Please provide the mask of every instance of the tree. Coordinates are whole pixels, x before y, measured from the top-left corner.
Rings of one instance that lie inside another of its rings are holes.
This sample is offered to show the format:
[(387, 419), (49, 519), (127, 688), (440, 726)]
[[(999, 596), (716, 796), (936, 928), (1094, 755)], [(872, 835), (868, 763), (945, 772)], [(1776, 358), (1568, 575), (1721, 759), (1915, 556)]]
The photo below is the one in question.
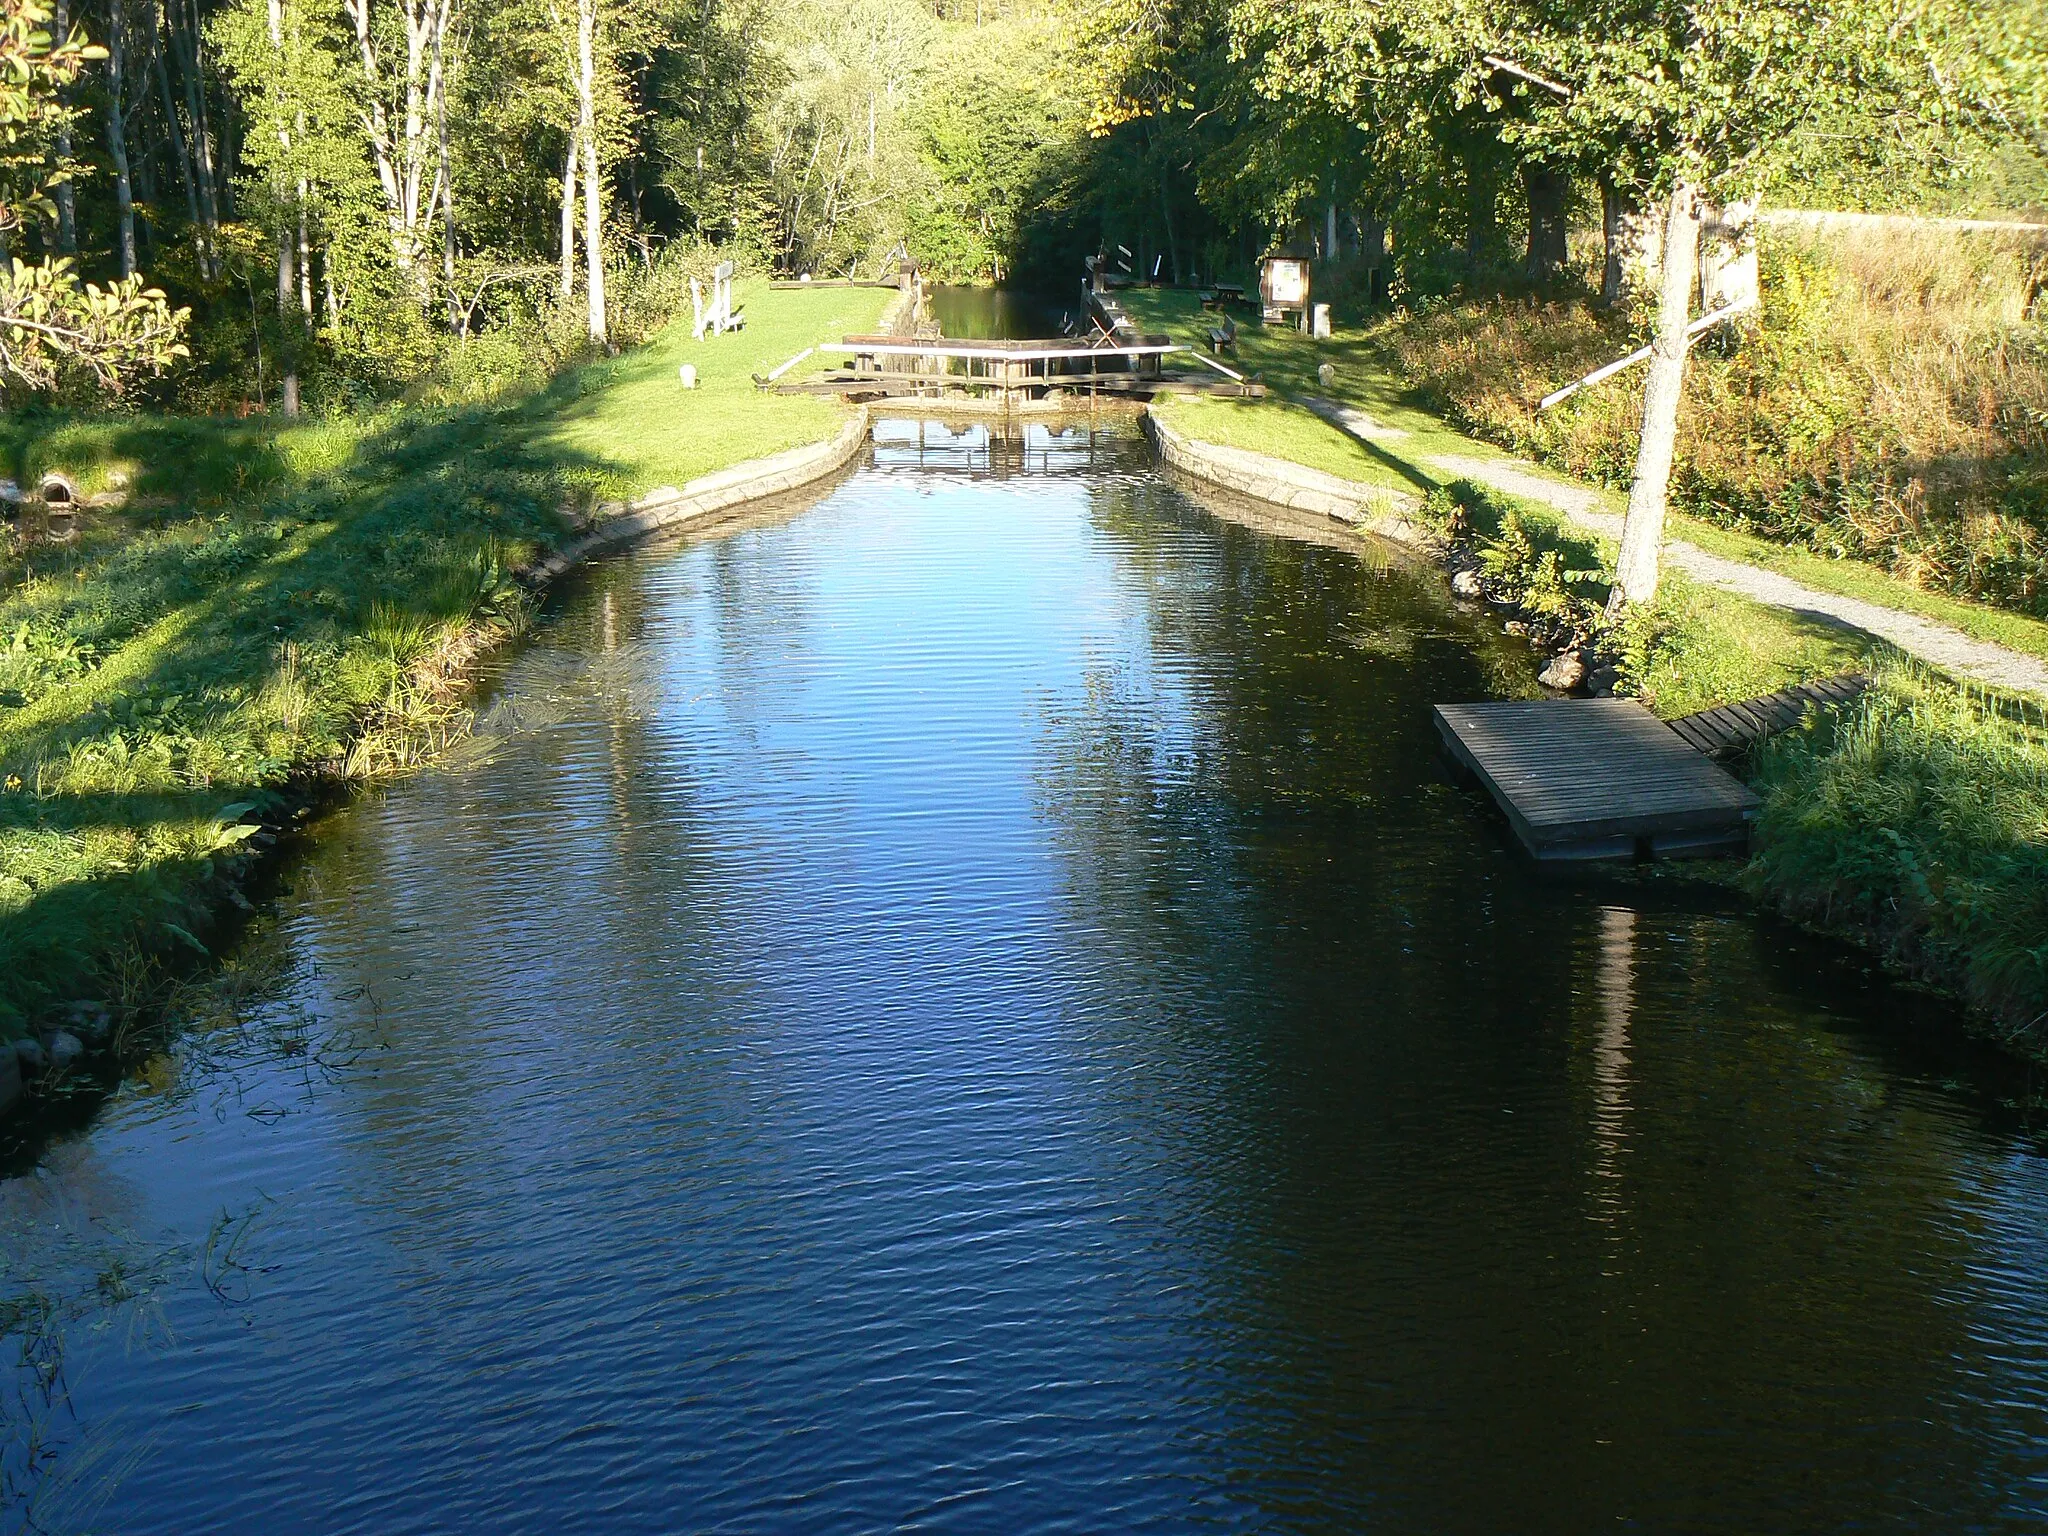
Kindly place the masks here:
[(1786, 155), (1808, 130), (1854, 101), (1862, 111), (1881, 101), (1917, 117), (1945, 115), (1955, 105), (1953, 87), (1931, 38), (1943, 35), (1924, 6), (1892, 0), (1555, 0), (1494, 13), (1484, 23), (1482, 69), (1503, 58), (1521, 72), (1522, 89), (1548, 97), (1545, 109), (1504, 122), (1503, 134), (1534, 154), (1581, 161), (1594, 153), (1609, 161), (1613, 181), (1663, 209), (1662, 255), (1642, 428), (1611, 609), (1654, 599), (1684, 377), (1702, 203), (1756, 202), (1786, 167)]
[(1957, 66), (1939, 55), (1948, 20), (1929, 0), (1369, 0), (1239, 0), (1239, 32), (1269, 45), (1260, 79), (1267, 92), (1318, 106), (1376, 104), (1380, 119), (1438, 137), (1476, 112), (1492, 123), (1492, 136), (1526, 166), (1597, 168), (1612, 197), (1662, 209), (1664, 251), (1641, 438), (1614, 599), (1615, 607), (1653, 598), (1683, 381), (1699, 215), (1703, 202), (1754, 201), (1786, 171), (1817, 125), (1882, 108), (1924, 122), (1958, 107)]
[[(78, 280), (73, 259), (65, 256), (30, 266), (15, 258), (0, 275), (0, 374), (36, 390), (54, 387), (68, 368), (83, 368), (104, 388), (117, 388), (137, 369), (160, 369), (187, 352), (180, 339), (189, 311), (170, 309), (163, 293), (131, 274), (106, 287)], [(55, 217), (49, 186), (66, 168), (49, 164), (54, 128), (69, 117), (58, 93), (76, 81), (85, 64), (106, 58), (106, 50), (88, 44), (78, 28), (56, 37), (50, 29), (54, 13), (38, 0), (5, 0), (0, 9), (0, 147), (0, 238), (20, 231), (26, 212)]]

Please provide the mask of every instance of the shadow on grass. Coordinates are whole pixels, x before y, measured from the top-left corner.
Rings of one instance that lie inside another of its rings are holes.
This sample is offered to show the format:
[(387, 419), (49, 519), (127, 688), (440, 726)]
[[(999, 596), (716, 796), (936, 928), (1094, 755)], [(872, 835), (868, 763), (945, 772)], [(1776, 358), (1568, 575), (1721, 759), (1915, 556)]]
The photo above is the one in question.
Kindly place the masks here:
[[(199, 939), (242, 850), (223, 825), (338, 756), (366, 717), (386, 702), (437, 644), (521, 602), (516, 573), (569, 532), (569, 516), (617, 466), (544, 437), (548, 409), (582, 384), (569, 379), (528, 400), (310, 429), (352, 438), (328, 468), (296, 473), (280, 443), (305, 428), (141, 419), (57, 425), (46, 438), (96, 446), (104, 459), (150, 465), (137, 485), (177, 483), (181, 454), (193, 470), (193, 491), (178, 508), (104, 515), (109, 528), (71, 550), (17, 560), (0, 614), (0, 632), (28, 625), (52, 643), (83, 645), (90, 668), (0, 717), (0, 1037), (19, 1030), (70, 999), (103, 991), (125, 956), (200, 959)], [(258, 465), (261, 491), (224, 493), (227, 460)], [(20, 463), (41, 451), (18, 437), (8, 444)]]

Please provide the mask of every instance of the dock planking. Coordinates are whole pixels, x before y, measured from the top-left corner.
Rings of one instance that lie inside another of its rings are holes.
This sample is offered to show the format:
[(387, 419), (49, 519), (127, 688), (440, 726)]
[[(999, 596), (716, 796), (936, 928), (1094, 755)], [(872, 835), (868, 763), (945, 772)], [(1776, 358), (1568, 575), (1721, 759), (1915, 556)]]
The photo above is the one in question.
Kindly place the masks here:
[(1759, 802), (1753, 793), (1632, 699), (1606, 698), (1500, 702), (1435, 706), (1435, 719), (1450, 755), (1483, 783), (1500, 803), (1524, 846), (1539, 860), (1592, 860), (1742, 851)]
[(1869, 678), (1857, 672), (1799, 685), (1765, 696), (1705, 710), (1670, 721), (1670, 728), (1697, 751), (1713, 756), (1736, 755), (1764, 737), (1795, 727), (1808, 712), (1850, 704), (1869, 687)]

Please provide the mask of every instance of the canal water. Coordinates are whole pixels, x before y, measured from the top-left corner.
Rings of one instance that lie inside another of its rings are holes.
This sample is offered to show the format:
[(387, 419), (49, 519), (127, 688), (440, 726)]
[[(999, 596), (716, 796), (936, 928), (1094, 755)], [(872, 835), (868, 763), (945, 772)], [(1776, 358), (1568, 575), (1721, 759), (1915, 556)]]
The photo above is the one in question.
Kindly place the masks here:
[(1124, 437), (883, 426), (873, 462), (824, 496), (591, 569), (494, 678), (476, 737), (447, 764), (329, 817), (185, 1043), (0, 1192), (9, 1306), (7, 1528), (123, 1532), (1227, 1531), (1476, 1532), (2040, 1531), (2048, 1520), (2048, 1163), (1977, 1061), (1925, 1043), (1943, 1021), (1840, 956), (1682, 881), (1535, 876), (1482, 804), (1440, 776), (1428, 705), (1529, 690), (1530, 654), (1446, 601), (1440, 574), (1183, 494)]
[(928, 303), (943, 335), (950, 340), (1041, 339), (1063, 335), (1062, 322), (1086, 327), (1087, 319), (1079, 281), (1066, 299), (1032, 291), (967, 285), (934, 285), (927, 290)]

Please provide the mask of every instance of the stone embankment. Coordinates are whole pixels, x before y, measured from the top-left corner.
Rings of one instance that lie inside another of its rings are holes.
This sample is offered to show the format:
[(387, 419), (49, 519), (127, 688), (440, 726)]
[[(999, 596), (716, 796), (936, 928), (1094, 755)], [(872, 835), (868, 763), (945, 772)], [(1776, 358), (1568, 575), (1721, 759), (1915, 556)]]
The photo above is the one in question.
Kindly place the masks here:
[(587, 530), (531, 566), (525, 574), (536, 585), (545, 584), (593, 555), (668, 530), (705, 520), (740, 505), (801, 489), (841, 469), (861, 453), (869, 431), (869, 414), (864, 406), (856, 410), (833, 439), (742, 463), (689, 482), (681, 488), (659, 487), (632, 502), (601, 505)]
[(1440, 541), (1415, 515), (1420, 506), (1420, 496), (1399, 490), (1349, 480), (1267, 455), (1188, 438), (1148, 411), (1144, 417), (1145, 428), (1165, 463), (1174, 469), (1246, 496), (1322, 516), (1400, 543), (1434, 552)]

